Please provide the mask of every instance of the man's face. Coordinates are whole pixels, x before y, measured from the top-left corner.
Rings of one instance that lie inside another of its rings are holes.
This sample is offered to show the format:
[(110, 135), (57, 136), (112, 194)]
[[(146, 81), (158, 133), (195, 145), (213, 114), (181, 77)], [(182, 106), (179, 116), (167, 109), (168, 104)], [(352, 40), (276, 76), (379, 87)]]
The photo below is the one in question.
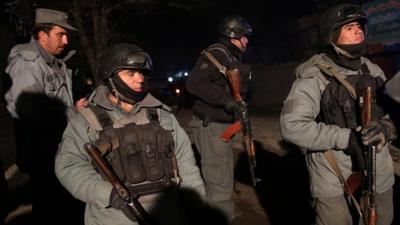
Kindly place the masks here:
[(43, 31), (40, 31), (38, 36), (39, 36), (38, 40), (41, 46), (49, 53), (55, 56), (60, 55), (64, 50), (68, 44), (68, 39), (67, 30), (59, 26), (55, 25), (56, 26), (53, 26), (51, 30), (47, 33)]
[(358, 22), (352, 22), (342, 26), (340, 29), (341, 29), (340, 34), (337, 41), (337, 44), (342, 44), (340, 45), (349, 44), (358, 44), (363, 42), (364, 40), (364, 32), (360, 23)]
[(243, 52), (245, 52), (247, 48), (248, 42), (249, 42), (247, 37), (245, 36), (243, 36), (239, 39), (231, 39), (232, 44), (233, 44), (237, 47)]
[(144, 87), (144, 74), (141, 72), (137, 70), (130, 69), (126, 69), (124, 70), (120, 70), (117, 74), (126, 85), (130, 87), (133, 91), (138, 92), (142, 92)]

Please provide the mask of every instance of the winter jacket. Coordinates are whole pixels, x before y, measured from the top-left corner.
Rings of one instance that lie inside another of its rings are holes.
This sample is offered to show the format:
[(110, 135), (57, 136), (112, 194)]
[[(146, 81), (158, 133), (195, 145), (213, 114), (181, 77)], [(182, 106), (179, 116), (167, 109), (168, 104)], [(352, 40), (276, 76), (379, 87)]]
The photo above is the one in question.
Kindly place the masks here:
[[(193, 106), (193, 114), (204, 121), (211, 122), (215, 122), (228, 123), (233, 122), (233, 114), (225, 111), (224, 107), (228, 101), (232, 99), (229, 83), (224, 74), (220, 72), (216, 66), (210, 61), (205, 54), (201, 54), (197, 61), (197, 62), (190, 74), (186, 84), (187, 90), (196, 97)], [(241, 69), (239, 49), (223, 42), (214, 44), (208, 47), (206, 51), (210, 52), (218, 61), (221, 64), (228, 69)], [(241, 72), (242, 84), (246, 85), (249, 75), (250, 74)]]
[[(81, 113), (77, 113), (70, 120), (65, 132), (56, 157), (55, 166), (56, 175), (64, 187), (76, 198), (86, 203), (85, 220), (86, 225), (98, 224), (107, 225), (118, 225), (137, 224), (130, 220), (119, 210), (109, 207), (110, 195), (112, 188), (112, 184), (104, 180), (94, 167), (89, 156), (83, 147), (85, 143), (91, 143), (98, 139), (98, 133), (92, 129)], [(90, 104), (106, 109), (108, 113), (114, 122), (114, 127), (122, 126), (129, 123), (143, 124), (148, 122), (147, 114), (145, 108), (155, 108), (160, 109), (160, 124), (163, 128), (172, 132), (175, 148), (175, 152), (180, 175), (182, 179), (181, 187), (186, 187), (196, 191), (203, 198), (205, 198), (205, 188), (195, 161), (188, 136), (180, 126), (168, 107), (164, 105), (158, 100), (149, 94), (141, 101), (135, 104), (135, 109), (131, 112), (127, 113), (122, 111), (117, 105), (111, 103), (108, 98), (109, 91), (107, 87), (103, 86), (99, 86), (94, 92), (90, 98)], [(154, 201), (145, 202), (143, 205), (146, 210), (150, 210), (158, 202)], [(146, 196), (138, 199), (142, 201)]]
[(72, 83), (72, 71), (68, 69), (65, 63), (76, 51), (70, 51), (63, 59), (58, 59), (48, 53), (41, 47), (37, 41), (32, 38), (30, 43), (20, 44), (13, 47), (8, 57), (8, 65), (5, 72), (8, 73), (12, 81), (12, 85), (5, 95), (8, 110), (14, 118), (18, 118), (16, 111), (15, 105), (18, 97), (22, 92), (43, 93), (47, 96), (52, 98), (56, 98), (60, 100), (67, 106), (73, 106)]
[[(284, 139), (300, 147), (306, 154), (307, 165), (310, 178), (310, 188), (312, 197), (329, 197), (341, 195), (343, 192), (340, 182), (324, 155), (324, 151), (332, 148), (335, 157), (343, 174), (347, 178), (352, 172), (352, 165), (351, 158), (342, 151), (348, 147), (350, 132), (350, 128), (342, 128), (336, 125), (318, 122), (317, 118), (320, 113), (320, 103), (322, 95), (327, 84), (327, 81), (319, 68), (314, 64), (320, 60), (325, 60), (335, 69), (344, 75), (351, 75), (358, 74), (362, 71), (353, 71), (340, 67), (332, 62), (325, 54), (319, 54), (314, 56), (310, 59), (296, 68), (296, 79), (292, 86), (288, 96), (285, 101), (282, 110), (280, 119), (281, 133)], [(391, 188), (394, 183), (394, 176), (392, 158), (386, 145), (381, 153), (377, 153), (376, 168), (376, 192), (382, 193)], [(367, 59), (362, 57), (361, 62), (366, 64), (372, 76), (376, 77), (378, 76), (385, 80), (384, 72), (377, 65), (372, 63)]]

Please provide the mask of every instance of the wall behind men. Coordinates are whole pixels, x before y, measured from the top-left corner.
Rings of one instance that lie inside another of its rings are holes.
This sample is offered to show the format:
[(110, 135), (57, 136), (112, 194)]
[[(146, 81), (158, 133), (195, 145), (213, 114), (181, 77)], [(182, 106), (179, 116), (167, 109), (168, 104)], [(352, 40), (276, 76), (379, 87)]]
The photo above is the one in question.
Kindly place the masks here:
[(266, 108), (271, 107), (277, 108), (282, 106), (283, 102), (287, 96), (289, 91), (292, 84), (295, 79), (294, 70), (301, 62), (297, 61), (282, 64), (270, 65), (258, 65), (252, 66), (252, 72), (251, 93), (250, 98), (248, 102), (249, 106), (260, 107)]

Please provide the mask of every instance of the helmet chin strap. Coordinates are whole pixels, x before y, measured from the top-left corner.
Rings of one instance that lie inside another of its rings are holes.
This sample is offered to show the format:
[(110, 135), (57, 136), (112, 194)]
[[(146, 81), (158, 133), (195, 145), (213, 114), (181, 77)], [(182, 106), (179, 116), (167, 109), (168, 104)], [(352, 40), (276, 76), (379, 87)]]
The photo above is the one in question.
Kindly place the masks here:
[(331, 44), (338, 55), (342, 55), (345, 56), (350, 59), (356, 59), (359, 58), (351, 54), (345, 50), (341, 48), (338, 47), (334, 42), (330, 41), (330, 45)]
[(110, 77), (108, 80), (111, 87), (111, 93), (115, 96), (117, 100), (117, 104), (121, 106), (121, 99), (124, 102), (134, 105), (137, 102), (133, 100), (126, 97), (117, 90), (114, 83)]

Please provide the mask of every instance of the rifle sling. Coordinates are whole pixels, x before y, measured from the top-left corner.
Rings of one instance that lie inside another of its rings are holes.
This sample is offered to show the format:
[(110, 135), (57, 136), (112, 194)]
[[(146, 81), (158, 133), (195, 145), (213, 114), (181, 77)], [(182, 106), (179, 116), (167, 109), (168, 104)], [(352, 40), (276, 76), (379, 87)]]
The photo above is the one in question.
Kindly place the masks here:
[(336, 160), (333, 154), (332, 155), (332, 150), (328, 150), (324, 152), (324, 155), (326, 159), (329, 163), (339, 179), (342, 185), (343, 191), (348, 194), (348, 195), (351, 199), (356, 209), (360, 216), (361, 217), (362, 217), (362, 213), (360, 205), (355, 198), (353, 194), (348, 191), (350, 189), (349, 188), (342, 172), (339, 166), (338, 165)]
[(203, 55), (204, 53), (208, 59), (217, 67), (220, 72), (226, 76), (226, 67), (219, 62), (212, 54), (207, 51), (202, 51)]
[(315, 63), (316, 66), (326, 74), (330, 76), (332, 76), (344, 86), (348, 91), (353, 99), (356, 99), (357, 95), (355, 90), (353, 86), (347, 81), (346, 80), (344, 75), (337, 71), (331, 66), (327, 62), (320, 60)]

